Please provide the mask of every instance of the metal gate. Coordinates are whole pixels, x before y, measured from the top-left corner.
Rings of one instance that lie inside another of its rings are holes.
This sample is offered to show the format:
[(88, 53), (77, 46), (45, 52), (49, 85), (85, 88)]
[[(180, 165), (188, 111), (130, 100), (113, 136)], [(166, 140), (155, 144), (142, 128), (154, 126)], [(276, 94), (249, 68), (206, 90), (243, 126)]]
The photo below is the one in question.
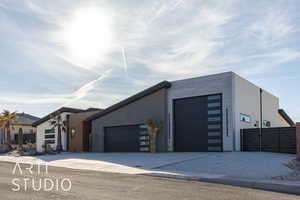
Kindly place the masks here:
[(261, 128), (251, 129), (241, 129), (241, 151), (260, 151), (267, 152), (290, 153), (296, 153), (296, 127), (278, 127), (276, 128), (265, 128), (259, 129)]

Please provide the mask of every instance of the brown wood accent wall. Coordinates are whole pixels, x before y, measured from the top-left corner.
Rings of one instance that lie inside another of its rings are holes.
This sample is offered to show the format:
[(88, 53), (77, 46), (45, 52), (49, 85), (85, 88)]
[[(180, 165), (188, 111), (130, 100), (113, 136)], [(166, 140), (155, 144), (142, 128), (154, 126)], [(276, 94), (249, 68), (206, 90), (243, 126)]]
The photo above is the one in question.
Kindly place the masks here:
[[(90, 127), (90, 123), (84, 120), (88, 117), (94, 114), (99, 111), (95, 111), (91, 112), (87, 112), (75, 114), (71, 114), (69, 120), (69, 151), (74, 152), (85, 152), (89, 151), (89, 139)], [(73, 137), (72, 134), (72, 130), (75, 130), (75, 134)]]

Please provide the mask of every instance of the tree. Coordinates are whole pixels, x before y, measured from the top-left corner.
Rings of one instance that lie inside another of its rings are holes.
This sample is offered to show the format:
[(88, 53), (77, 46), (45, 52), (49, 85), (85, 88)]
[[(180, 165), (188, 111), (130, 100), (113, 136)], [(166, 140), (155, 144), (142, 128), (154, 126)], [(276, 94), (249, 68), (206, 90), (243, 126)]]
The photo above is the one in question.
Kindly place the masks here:
[(61, 115), (59, 114), (55, 116), (51, 116), (50, 125), (53, 129), (56, 129), (56, 127), (58, 131), (57, 140), (57, 145), (56, 149), (59, 154), (62, 150), (62, 131), (65, 132), (66, 132), (67, 128), (67, 121), (62, 119)]
[(11, 143), (10, 130), (13, 129), (14, 129), (14, 124), (18, 123), (17, 122), (17, 116), (16, 112), (11, 112), (7, 110), (4, 110), (1, 114), (1, 123), (7, 135), (6, 140), (6, 142), (10, 147)]
[(162, 123), (160, 120), (149, 119), (145, 121), (145, 123), (147, 126), (148, 131), (150, 139), (150, 152), (152, 153), (156, 153), (157, 150), (156, 145), (156, 139), (158, 134), (162, 129), (163, 128)]
[[(4, 128), (4, 123), (2, 115), (0, 113), (0, 134), (3, 134), (1, 135), (0, 136), (0, 144), (4, 144), (4, 137), (5, 139), (4, 133), (5, 135)], [(3, 133), (2, 131), (3, 129)]]

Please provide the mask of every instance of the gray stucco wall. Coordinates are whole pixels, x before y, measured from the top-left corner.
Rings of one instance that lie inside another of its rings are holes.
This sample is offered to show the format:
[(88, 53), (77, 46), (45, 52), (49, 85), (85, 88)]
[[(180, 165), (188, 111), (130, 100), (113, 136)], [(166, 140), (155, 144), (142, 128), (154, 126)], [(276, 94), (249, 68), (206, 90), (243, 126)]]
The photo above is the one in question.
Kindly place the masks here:
[(168, 130), (167, 121), (167, 89), (164, 88), (132, 103), (122, 107), (117, 110), (107, 114), (99, 118), (92, 121), (92, 152), (104, 152), (104, 127), (143, 124), (145, 120), (150, 119), (155, 119), (159, 120), (163, 122), (163, 130), (159, 134), (157, 140), (157, 149), (159, 152), (163, 152), (167, 151), (167, 134)]
[[(172, 82), (172, 85), (168, 92), (168, 112), (170, 123), (170, 128), (168, 150), (173, 152), (174, 146), (173, 113), (173, 100), (181, 98), (202, 96), (221, 93), (222, 94), (223, 118), (223, 147), (224, 151), (234, 151), (234, 144), (235, 135), (234, 129), (233, 98), (233, 79), (234, 73), (230, 72), (225, 73), (219, 74), (200, 77), (182, 80)], [(228, 125), (226, 122), (226, 109), (228, 109)], [(227, 125), (228, 127), (228, 134), (227, 131)]]

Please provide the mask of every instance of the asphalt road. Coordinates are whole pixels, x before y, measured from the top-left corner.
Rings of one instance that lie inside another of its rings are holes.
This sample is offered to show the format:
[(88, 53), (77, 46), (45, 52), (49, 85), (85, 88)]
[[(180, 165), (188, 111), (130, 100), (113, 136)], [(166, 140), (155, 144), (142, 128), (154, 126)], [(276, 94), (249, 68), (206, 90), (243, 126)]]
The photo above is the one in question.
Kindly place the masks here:
[[(93, 199), (101, 200), (106, 199), (114, 199), (119, 200), (136, 199), (141, 200), (145, 199), (158, 200), (176, 199), (181, 200), (195, 199), (204, 200), (279, 200), (293, 200), (300, 199), (300, 196), (289, 195), (266, 191), (229, 186), (218, 184), (180, 180), (168, 179), (154, 177), (105, 173), (93, 171), (87, 171), (50, 167), (48, 169), (48, 174), (46, 174), (45, 167), (41, 167), (39, 176), (37, 166), (30, 170), (25, 168), (30, 165), (22, 165), (19, 167), (12, 163), (0, 162), (0, 200), (10, 200), (26, 199), (35, 200), (50, 200), (54, 199), (67, 200), (77, 200), (82, 199), (86, 200)], [(39, 181), (41, 180), (41, 190), (35, 192), (32, 186), (33, 180), (34, 178), (35, 190), (40, 189)], [(70, 185), (66, 178), (70, 180), (72, 184), (71, 190), (66, 192), (62, 189), (68, 190)], [(54, 184), (54, 188), (50, 191), (43, 190), (51, 188), (51, 180)], [(47, 179), (46, 183), (47, 187), (45, 188), (44, 183), (45, 179)], [(63, 187), (59, 186), (62, 181)], [(12, 191), (15, 190), (19, 189), (19, 191)], [(26, 190), (24, 186), (27, 186)]]

